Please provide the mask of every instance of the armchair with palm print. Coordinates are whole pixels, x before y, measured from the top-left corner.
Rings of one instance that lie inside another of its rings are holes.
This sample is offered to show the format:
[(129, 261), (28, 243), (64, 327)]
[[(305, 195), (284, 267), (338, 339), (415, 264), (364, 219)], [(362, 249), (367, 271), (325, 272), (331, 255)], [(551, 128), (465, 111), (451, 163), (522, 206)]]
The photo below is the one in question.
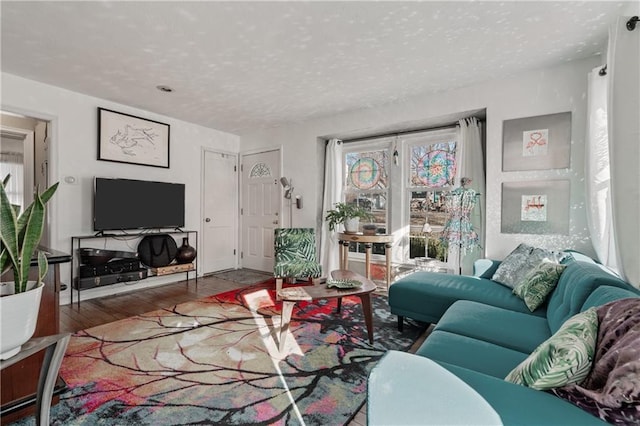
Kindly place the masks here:
[(314, 228), (275, 228), (274, 249), (274, 275), (276, 279), (276, 294), (282, 289), (283, 279), (288, 278), (305, 278), (312, 280), (321, 276), (322, 272), (321, 264), (317, 260), (315, 233)]

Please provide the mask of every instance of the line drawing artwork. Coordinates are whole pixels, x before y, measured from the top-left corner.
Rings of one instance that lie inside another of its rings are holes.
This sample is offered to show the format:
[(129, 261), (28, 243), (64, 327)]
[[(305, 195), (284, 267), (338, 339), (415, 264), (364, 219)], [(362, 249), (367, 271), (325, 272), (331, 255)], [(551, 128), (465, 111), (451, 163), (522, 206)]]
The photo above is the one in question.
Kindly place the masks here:
[(147, 143), (151, 145), (151, 150), (155, 150), (156, 144), (155, 139), (159, 137), (160, 135), (154, 132), (152, 128), (139, 128), (126, 124), (124, 130), (118, 129), (116, 133), (109, 139), (111, 143), (119, 147), (122, 153), (126, 155), (135, 157), (139, 155), (141, 151), (148, 151), (149, 147), (144, 146)]
[(521, 221), (530, 221), (543, 222), (547, 221), (547, 195), (522, 195), (521, 200), (522, 200), (521, 207)]
[(99, 108), (99, 133), (98, 142), (99, 148), (98, 159), (102, 160), (169, 168), (169, 147), (170, 125), (163, 123), (126, 114)]
[(524, 131), (523, 134), (523, 157), (536, 156), (547, 155), (548, 149), (548, 144), (549, 136), (548, 138), (549, 129), (542, 129), (538, 130)]

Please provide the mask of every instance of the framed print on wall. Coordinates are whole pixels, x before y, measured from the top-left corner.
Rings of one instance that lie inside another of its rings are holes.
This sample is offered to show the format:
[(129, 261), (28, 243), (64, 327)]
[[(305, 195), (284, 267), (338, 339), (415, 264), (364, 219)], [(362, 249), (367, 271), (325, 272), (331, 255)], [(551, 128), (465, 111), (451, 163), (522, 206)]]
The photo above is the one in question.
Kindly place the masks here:
[(503, 121), (503, 147), (502, 170), (507, 171), (538, 170), (569, 168), (570, 164), (571, 134), (571, 112), (560, 113), (508, 120)]
[(169, 160), (170, 126), (167, 124), (101, 108), (98, 108), (98, 160), (166, 168), (170, 166)]
[(503, 182), (502, 187), (502, 199), (501, 232), (506, 233), (537, 234), (560, 234), (569, 235), (570, 180), (549, 180), (547, 181), (519, 182)]

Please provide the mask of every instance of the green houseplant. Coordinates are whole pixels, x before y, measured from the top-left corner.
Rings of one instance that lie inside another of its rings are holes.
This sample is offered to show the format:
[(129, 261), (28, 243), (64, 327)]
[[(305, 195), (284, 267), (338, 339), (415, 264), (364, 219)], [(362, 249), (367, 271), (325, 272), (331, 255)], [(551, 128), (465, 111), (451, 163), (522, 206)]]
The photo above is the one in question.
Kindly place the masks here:
[(335, 231), (338, 224), (345, 224), (345, 232), (354, 233), (358, 231), (359, 220), (372, 220), (374, 217), (369, 210), (352, 203), (339, 202), (335, 204), (335, 208), (327, 211), (327, 215), (325, 219), (328, 223), (330, 231)]
[(18, 207), (10, 203), (5, 188), (10, 176), (7, 176), (0, 186), (0, 270), (2, 274), (13, 271), (13, 283), (2, 283), (0, 301), (2, 329), (2, 339), (0, 349), (0, 359), (6, 359), (18, 353), (22, 344), (31, 338), (35, 330), (43, 284), (42, 280), (48, 271), (48, 264), (45, 254), (39, 251), (37, 255), (37, 281), (29, 281), (29, 273), (31, 262), (42, 236), (46, 214), (45, 203), (49, 201), (57, 189), (57, 182), (41, 194), (35, 191), (34, 200), (21, 214)]

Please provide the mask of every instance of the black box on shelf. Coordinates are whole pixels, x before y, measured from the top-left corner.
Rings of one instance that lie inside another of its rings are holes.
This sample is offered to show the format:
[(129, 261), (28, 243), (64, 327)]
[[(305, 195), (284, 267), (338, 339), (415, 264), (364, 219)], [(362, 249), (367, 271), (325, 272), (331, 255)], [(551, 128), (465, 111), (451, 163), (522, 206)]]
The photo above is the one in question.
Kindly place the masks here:
[(147, 278), (148, 274), (148, 270), (143, 268), (134, 271), (97, 276), (83, 277), (78, 278), (73, 284), (74, 289), (82, 290), (119, 283), (140, 280)]
[(102, 265), (80, 265), (79, 270), (79, 274), (81, 278), (89, 277), (104, 276), (102, 275), (117, 274), (127, 272), (134, 272), (140, 270), (140, 263), (138, 259), (131, 258), (127, 259), (122, 259), (109, 261), (109, 262)]

